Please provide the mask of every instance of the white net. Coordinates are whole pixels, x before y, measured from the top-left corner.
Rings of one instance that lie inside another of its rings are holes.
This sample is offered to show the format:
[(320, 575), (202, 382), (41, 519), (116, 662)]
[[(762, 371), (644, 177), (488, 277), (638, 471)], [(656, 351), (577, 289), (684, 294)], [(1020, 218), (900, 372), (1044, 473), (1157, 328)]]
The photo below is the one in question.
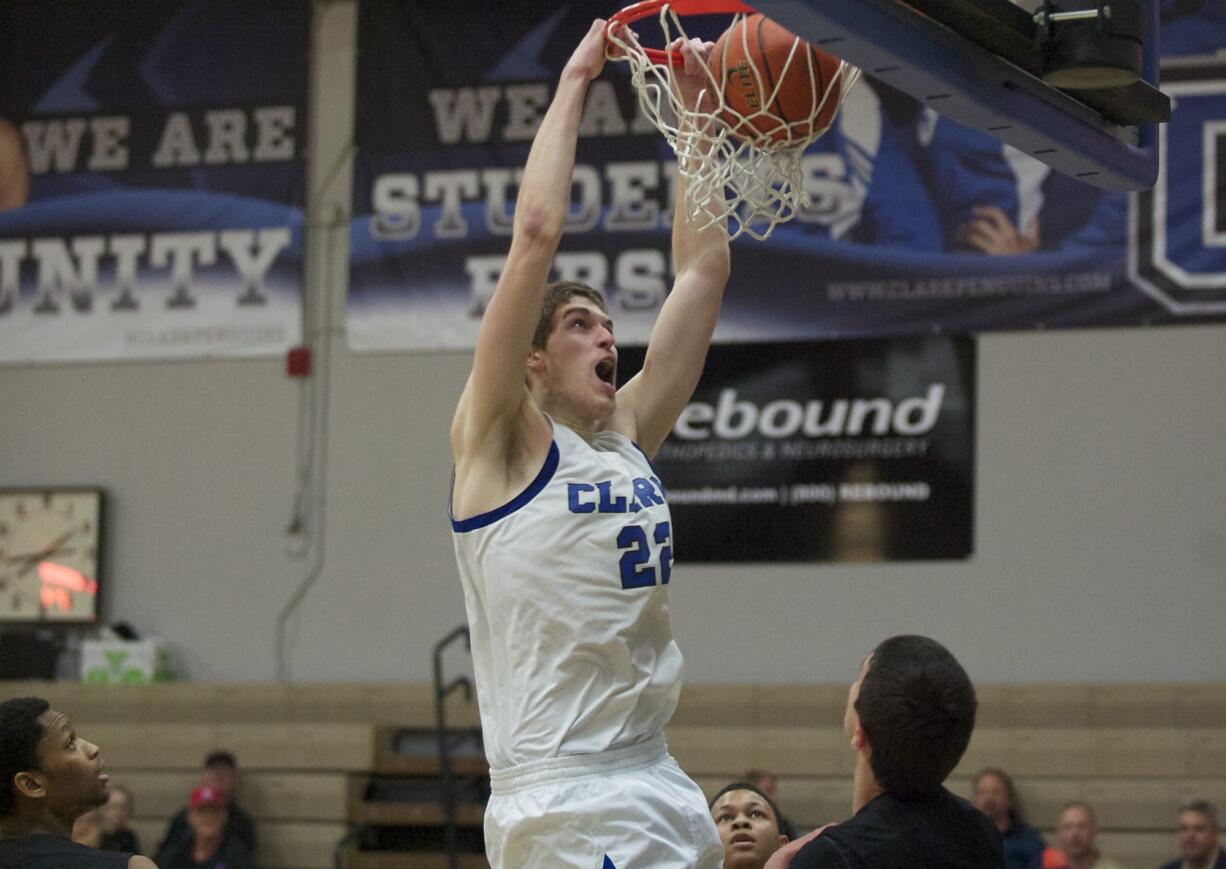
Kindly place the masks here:
[[(724, 90), (731, 77), (706, 69), (707, 84), (694, 107), (684, 105), (675, 70), (667, 61), (653, 61), (630, 28), (609, 29), (609, 59), (628, 61), (643, 112), (664, 135), (677, 156), (679, 173), (685, 181), (685, 204), (689, 217), (701, 228), (722, 223), (731, 239), (744, 234), (765, 240), (779, 223), (788, 221), (809, 201), (803, 186), (802, 159), (804, 149), (830, 128), (841, 104), (860, 76), (860, 70), (839, 60), (832, 75), (808, 44), (796, 37), (781, 69), (763, 70), (749, 49), (750, 28), (745, 25), (745, 14), (737, 14), (725, 39), (741, 41), (738, 87), (745, 87), (744, 75), (752, 76), (755, 107), (738, 109)], [(810, 88), (807, 112), (791, 107), (787, 118), (778, 112), (780, 89), (793, 86), (801, 75), (807, 75)], [(664, 3), (658, 15), (666, 46), (678, 38), (689, 40), (680, 16)]]

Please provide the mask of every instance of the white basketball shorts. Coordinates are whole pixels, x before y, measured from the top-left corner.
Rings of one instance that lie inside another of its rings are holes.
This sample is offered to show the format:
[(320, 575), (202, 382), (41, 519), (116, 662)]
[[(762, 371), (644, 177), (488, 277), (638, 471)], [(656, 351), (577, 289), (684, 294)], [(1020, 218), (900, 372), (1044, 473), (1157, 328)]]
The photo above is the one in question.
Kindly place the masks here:
[(720, 869), (724, 851), (702, 792), (668, 753), (662, 736), (641, 744), (590, 755), (546, 759), (491, 773), (492, 795), (486, 810), (484, 822), (486, 853), (492, 869), (694, 869)]

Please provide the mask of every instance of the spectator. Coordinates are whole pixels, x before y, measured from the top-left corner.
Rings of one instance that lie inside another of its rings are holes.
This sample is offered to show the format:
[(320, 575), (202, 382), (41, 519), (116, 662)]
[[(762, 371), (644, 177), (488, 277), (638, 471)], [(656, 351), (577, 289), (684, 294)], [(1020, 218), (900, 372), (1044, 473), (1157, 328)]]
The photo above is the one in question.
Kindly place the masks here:
[(993, 825), (966, 800), (953, 796), (942, 784), (961, 758), (969, 742), (976, 713), (975, 691), (964, 669), (943, 646), (924, 636), (896, 636), (881, 643), (865, 660), (849, 692), (843, 727), (856, 756), (853, 784), (853, 818), (841, 824), (827, 825), (778, 850), (765, 869), (959, 869), (999, 869), (1003, 865), (1000, 835)]
[(130, 791), (125, 786), (117, 785), (110, 788), (111, 796), (106, 805), (100, 810), (102, 818), (102, 839), (100, 847), (105, 850), (140, 853), (141, 849), (138, 836), (130, 827), (134, 811), (134, 799)]
[[(236, 840), (245, 846), (245, 850), (252, 854), (256, 854), (257, 848), (255, 825), (250, 816), (237, 805), (236, 796), (238, 781), (238, 767), (236, 757), (228, 751), (219, 750), (211, 753), (205, 759), (201, 785), (221, 794), (229, 810), (223, 835), (226, 840)], [(158, 852), (170, 846), (179, 845), (191, 835), (186, 808), (173, 817)]]
[(1216, 807), (1207, 801), (1197, 800), (1182, 806), (1179, 810), (1178, 840), (1181, 857), (1164, 865), (1161, 869), (1226, 869), (1226, 856), (1219, 844), (1220, 827)]
[(781, 831), (778, 811), (772, 798), (756, 785), (749, 782), (737, 782), (724, 787), (710, 803), (712, 816), (725, 850), (724, 869), (762, 869), (772, 854), (789, 840)]
[(0, 866), (38, 869), (158, 869), (144, 856), (99, 852), (70, 840), (75, 820), (108, 801), (108, 780), (98, 747), (78, 737), (66, 716), (51, 709), (45, 699), (28, 697), (11, 699), (0, 703)]
[(1068, 869), (1122, 869), (1119, 863), (1101, 853), (1097, 847), (1096, 840), (1099, 832), (1095, 812), (1087, 803), (1075, 801), (1065, 805), (1059, 817), (1057, 833), (1061, 849), (1066, 856)]
[(752, 784), (768, 798), (775, 809), (780, 833), (792, 840), (796, 838), (796, 830), (792, 822), (778, 811), (778, 778), (773, 772), (762, 769), (752, 769), (742, 775), (741, 781)]
[(1044, 848), (1042, 855), (1041, 862), (1042, 869), (1069, 869), (1070, 864), (1067, 855), (1062, 851), (1056, 848), (1048, 846)]
[(993, 822), (1002, 835), (1004, 845), (1005, 869), (1041, 869), (1043, 852), (1046, 845), (1038, 833), (1024, 822), (1012, 779), (1000, 768), (985, 768), (975, 776), (973, 789), (975, 805)]
[(210, 786), (200, 785), (191, 792), (185, 812), (189, 833), (188, 837), (167, 844), (158, 852), (157, 861), (161, 869), (251, 869), (254, 865), (253, 855), (242, 840), (225, 835), (228, 813), (231, 809), (223, 795)]

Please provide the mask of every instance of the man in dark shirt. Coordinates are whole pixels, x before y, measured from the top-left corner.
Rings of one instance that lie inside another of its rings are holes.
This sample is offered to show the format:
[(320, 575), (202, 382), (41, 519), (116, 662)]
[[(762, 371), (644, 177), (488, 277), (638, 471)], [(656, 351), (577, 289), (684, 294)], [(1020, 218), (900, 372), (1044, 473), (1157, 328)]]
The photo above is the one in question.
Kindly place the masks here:
[(188, 800), (187, 818), (190, 834), (188, 838), (168, 844), (157, 853), (157, 862), (161, 869), (252, 869), (254, 859), (243, 841), (232, 837), (228, 839), (223, 834), (229, 809), (223, 796), (212, 788), (202, 785), (194, 789)]
[(1208, 801), (1196, 800), (1179, 808), (1179, 823), (1178, 838), (1180, 857), (1163, 865), (1160, 869), (1226, 869), (1226, 855), (1219, 843), (1220, 827), (1216, 808)]
[(973, 798), (975, 806), (993, 822), (1002, 835), (1006, 869), (1041, 869), (1046, 845), (1039, 833), (1026, 823), (1015, 786), (1010, 776), (1001, 768), (989, 767), (978, 772), (973, 781)]
[[(238, 764), (234, 754), (224, 750), (218, 750), (210, 753), (205, 760), (200, 785), (221, 794), (228, 808), (223, 835), (225, 842), (237, 842), (243, 849), (252, 854), (257, 852), (256, 830), (252, 818), (237, 804), (236, 793), (238, 786)], [(158, 850), (159, 855), (164, 849), (177, 847), (191, 840), (193, 834), (188, 819), (188, 814), (186, 806), (173, 817)]]
[(99, 851), (73, 842), (70, 837), (75, 819), (107, 802), (108, 782), (98, 747), (77, 736), (69, 720), (40, 698), (16, 698), (0, 703), (0, 868), (15, 869), (158, 869), (153, 862), (142, 856)]
[(773, 799), (754, 783), (743, 781), (729, 784), (719, 791), (711, 801), (709, 807), (725, 851), (724, 869), (762, 869), (775, 851), (790, 840), (782, 833), (779, 820), (780, 816)]
[(973, 687), (963, 668), (947, 649), (927, 637), (899, 636), (884, 640), (867, 658), (849, 692), (843, 727), (857, 756), (853, 782), (853, 817), (844, 823), (824, 827), (777, 851), (764, 869), (1001, 869), (1003, 862), (1001, 837), (990, 821), (967, 801), (955, 796), (942, 786), (969, 744), (977, 705)]

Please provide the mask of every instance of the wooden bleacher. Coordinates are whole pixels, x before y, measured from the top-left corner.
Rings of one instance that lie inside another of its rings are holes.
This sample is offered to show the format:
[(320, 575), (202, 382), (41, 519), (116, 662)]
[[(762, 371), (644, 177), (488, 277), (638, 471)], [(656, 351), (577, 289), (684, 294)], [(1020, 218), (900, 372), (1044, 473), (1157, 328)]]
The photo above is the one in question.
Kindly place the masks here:
[[(0, 698), (36, 693), (72, 717), (82, 735), (101, 746), (112, 780), (130, 787), (137, 801), (137, 831), (150, 851), (194, 784), (202, 757), (217, 747), (235, 751), (242, 768), (241, 802), (257, 820), (261, 845), (260, 866), (269, 869), (321, 869), (332, 866), (333, 849), (352, 821), (384, 814), (394, 820), (410, 820), (426, 806), (364, 806), (357, 783), (377, 770), (412, 774), (429, 770), (390, 751), (391, 734), (402, 728), (430, 728), (434, 720), (432, 689), (427, 685), (301, 684), (103, 686), (68, 683), (0, 683)], [(1132, 869), (1149, 869), (1174, 856), (1174, 808), (1194, 797), (1226, 802), (1226, 684), (1085, 686), (1069, 685), (980, 686), (980, 720), (966, 757), (951, 779), (950, 788), (966, 795), (973, 772), (984, 766), (1002, 766), (1014, 776), (1029, 818), (1050, 838), (1059, 808), (1070, 799), (1085, 799), (1098, 809), (1103, 849)], [(752, 766), (779, 773), (782, 810), (802, 828), (847, 816), (853, 758), (841, 730), (846, 686), (749, 686), (689, 685), (670, 728), (668, 742), (679, 762), (709, 794)], [(436, 858), (393, 859), (367, 854), (351, 859), (353, 869), (443, 866)], [(476, 726), (476, 707), (453, 697), (448, 717), (455, 727)], [(465, 860), (464, 867), (483, 865), (481, 860)]]

